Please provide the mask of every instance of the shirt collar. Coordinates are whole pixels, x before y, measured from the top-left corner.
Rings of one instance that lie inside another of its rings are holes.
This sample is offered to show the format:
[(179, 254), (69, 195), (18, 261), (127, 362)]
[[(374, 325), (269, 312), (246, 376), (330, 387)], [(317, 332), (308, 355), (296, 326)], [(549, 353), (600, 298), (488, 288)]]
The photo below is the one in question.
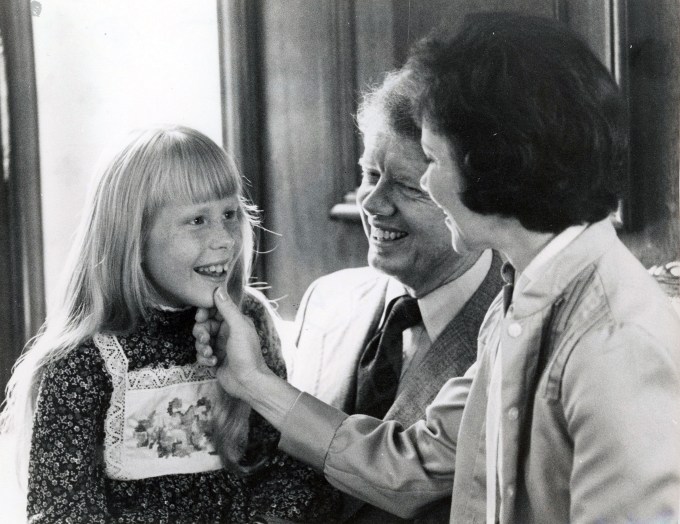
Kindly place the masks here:
[[(436, 340), (450, 322), (459, 312), (479, 287), (489, 271), (493, 255), (491, 250), (487, 250), (479, 258), (466, 272), (456, 279), (441, 286), (417, 300), (423, 319), (423, 323), (431, 341)], [(386, 293), (385, 301), (386, 305), (394, 298), (406, 292), (404, 286), (389, 286)]]
[(588, 224), (571, 226), (566, 229), (553, 238), (533, 259), (522, 273), (516, 276), (515, 287), (515, 295), (529, 284), (540, 276), (545, 266), (552, 260), (586, 229)]

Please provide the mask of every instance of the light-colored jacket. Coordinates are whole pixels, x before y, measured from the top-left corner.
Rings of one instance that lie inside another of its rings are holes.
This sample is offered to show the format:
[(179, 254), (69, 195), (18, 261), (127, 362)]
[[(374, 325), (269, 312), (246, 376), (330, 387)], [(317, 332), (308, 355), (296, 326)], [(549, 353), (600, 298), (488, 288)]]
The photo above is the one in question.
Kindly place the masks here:
[[(298, 388), (344, 411), (353, 410), (358, 361), (366, 345), (377, 332), (385, 306), (385, 297), (404, 293), (403, 285), (394, 279), (369, 267), (342, 270), (317, 279), (305, 292), (296, 320), (294, 333), (295, 346), (287, 358), (289, 382)], [(502, 286), (500, 273), (501, 261), (499, 255), (494, 255), (491, 266), (485, 278), (457, 315), (451, 319), (440, 335), (417, 364), (409, 368), (400, 382), (398, 394), (385, 419), (398, 421), (406, 427), (424, 417), (425, 409), (432, 401), (445, 382), (453, 376), (462, 376), (476, 359), (477, 349), (477, 335), (488, 308)], [(447, 522), (450, 502), (450, 490), (436, 508), (431, 507), (416, 522)], [(373, 508), (364, 507), (353, 518), (352, 522), (403, 522), (393, 516)], [(355, 502), (346, 502), (347, 514), (356, 512)]]
[[(342, 270), (317, 279), (305, 293), (295, 322), (294, 337), (295, 347), (287, 358), (288, 381), (298, 388), (344, 411), (353, 409), (355, 398), (357, 365), (364, 348), (378, 330), (385, 305), (385, 296), (405, 293), (403, 285), (394, 279), (369, 267)], [(499, 255), (494, 255), (491, 266), (485, 278), (457, 315), (452, 318), (418, 364), (409, 368), (400, 382), (397, 398), (384, 418), (397, 420), (405, 425), (410, 425), (424, 416), (424, 411), (447, 380), (454, 376), (462, 376), (476, 359), (478, 331), (489, 307), (502, 286), (500, 273), (501, 261)]]
[[(427, 410), (426, 418), (405, 430), (395, 423), (382, 423), (369, 417), (345, 415), (302, 394), (287, 416), (281, 448), (320, 467), (333, 484), (401, 515), (411, 515), (446, 491), (455, 469), (451, 522), (485, 522), (486, 514), (485, 414), (491, 369), (485, 342), (489, 323), (501, 321), (503, 358), (501, 459), (503, 466), (503, 484), (500, 488), (500, 522), (676, 522), (680, 515), (680, 321), (656, 283), (617, 238), (613, 227), (605, 221), (590, 226), (547, 266), (542, 276), (514, 298), (513, 310), (503, 319), (500, 298), (492, 306), (480, 334), (479, 359), (465, 377), (449, 380)], [(309, 439), (309, 428), (313, 426), (314, 442)]]

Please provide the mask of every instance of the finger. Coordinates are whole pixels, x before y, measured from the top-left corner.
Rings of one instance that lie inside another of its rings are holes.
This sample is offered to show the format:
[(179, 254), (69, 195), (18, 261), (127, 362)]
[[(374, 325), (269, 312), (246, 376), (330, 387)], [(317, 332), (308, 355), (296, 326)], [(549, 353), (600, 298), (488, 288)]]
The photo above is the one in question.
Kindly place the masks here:
[(197, 355), (207, 358), (214, 356), (214, 354), (212, 348), (209, 344), (196, 343), (195, 346), (197, 353)]
[(227, 291), (226, 284), (215, 289), (214, 296), (215, 304), (220, 315), (228, 322), (240, 319), (242, 315), (239, 309), (233, 301)]
[(197, 357), (197, 362), (201, 365), (209, 367), (213, 367), (217, 365), (218, 361), (216, 357), (212, 356), (214, 357), (207, 358), (203, 357)]
[(201, 323), (207, 321), (209, 317), (210, 319), (210, 313), (208, 309), (204, 308), (198, 308), (196, 312), (195, 317), (196, 322)]
[(220, 328), (224, 321), (220, 320), (210, 319), (206, 324), (208, 331), (211, 336), (215, 336), (218, 332)]
[(193, 326), (192, 333), (197, 342), (197, 343), (206, 344), (210, 342), (211, 335), (210, 326), (206, 322), (202, 324), (196, 324)]
[(218, 360), (214, 355), (206, 355), (202, 354), (199, 352), (197, 352), (196, 361), (200, 364), (206, 366), (214, 366), (217, 364)]
[(213, 356), (214, 357), (202, 357), (204, 356), (197, 355), (196, 362), (201, 365), (204, 366), (212, 367), (217, 365), (217, 358)]
[(214, 353), (212, 348), (209, 344), (203, 343), (197, 341), (195, 344), (196, 354), (196, 360), (199, 364), (207, 366), (213, 366), (218, 363), (218, 359)]
[(196, 323), (192, 329), (192, 333), (195, 339), (201, 342), (205, 343), (209, 342), (209, 339), (217, 334), (219, 330), (222, 323), (221, 321), (217, 321), (213, 319), (209, 319), (202, 323)]

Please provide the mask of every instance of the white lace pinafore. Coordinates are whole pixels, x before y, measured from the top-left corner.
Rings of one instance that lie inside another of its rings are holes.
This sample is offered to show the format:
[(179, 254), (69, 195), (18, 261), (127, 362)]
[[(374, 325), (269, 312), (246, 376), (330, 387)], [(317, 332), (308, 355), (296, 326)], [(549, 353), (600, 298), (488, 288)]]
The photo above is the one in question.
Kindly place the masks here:
[(102, 356), (112, 380), (113, 390), (105, 421), (104, 463), (107, 477), (118, 480), (134, 480), (165, 475), (195, 473), (221, 469), (222, 464), (211, 440), (213, 413), (220, 393), (214, 369), (195, 364), (162, 368), (144, 368), (128, 372), (128, 360), (116, 336), (97, 334), (94, 341)]

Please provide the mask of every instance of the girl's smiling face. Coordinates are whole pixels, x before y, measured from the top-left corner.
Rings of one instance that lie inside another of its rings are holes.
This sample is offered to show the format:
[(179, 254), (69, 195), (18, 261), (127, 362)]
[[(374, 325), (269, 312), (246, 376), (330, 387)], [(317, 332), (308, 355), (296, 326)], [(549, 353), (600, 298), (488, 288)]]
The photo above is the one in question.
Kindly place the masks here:
[(144, 266), (146, 273), (156, 292), (155, 299), (160, 305), (174, 307), (192, 306), (210, 307), (214, 305), (213, 292), (221, 284), (227, 281), (241, 254), (243, 240), (241, 232), (239, 202), (237, 195), (196, 204), (172, 201), (161, 207), (152, 218), (144, 249)]

